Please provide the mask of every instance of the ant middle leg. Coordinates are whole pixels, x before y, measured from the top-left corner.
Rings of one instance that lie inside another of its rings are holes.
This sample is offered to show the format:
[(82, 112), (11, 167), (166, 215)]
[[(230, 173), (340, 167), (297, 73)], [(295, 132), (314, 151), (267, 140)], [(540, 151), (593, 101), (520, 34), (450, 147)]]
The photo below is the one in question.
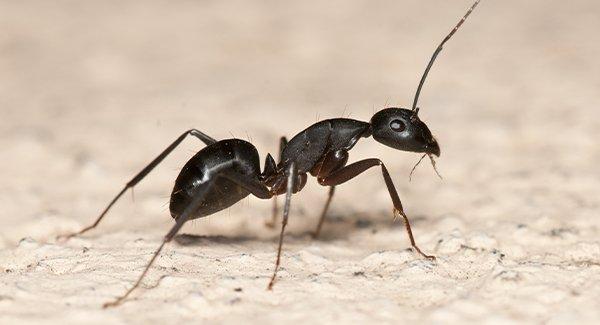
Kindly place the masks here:
[(278, 269), (279, 269), (282, 247), (285, 228), (287, 224), (290, 208), (291, 198), (297, 187), (296, 182), (298, 178), (298, 172), (296, 166), (294, 162), (292, 162), (286, 171), (287, 176), (286, 193), (284, 209), (281, 229), (278, 246), (277, 255), (274, 269), (273, 274), (266, 290), (271, 290), (275, 282)]
[(400, 199), (387, 169), (381, 160), (373, 158), (359, 161), (333, 172), (329, 176), (317, 179), (321, 185), (328, 185), (332, 186), (341, 184), (357, 176), (372, 167), (381, 166), (383, 177), (394, 206), (394, 217), (396, 217), (396, 213), (400, 214), (403, 217), (407, 233), (409, 237), (412, 246), (414, 250), (427, 259), (435, 259), (435, 256), (424, 254), (417, 245), (414, 239), (409, 220), (404, 211)]
[(207, 145), (215, 144), (218, 141), (200, 131), (195, 129), (190, 129), (181, 135), (171, 144), (152, 161), (130, 180), (125, 186), (109, 203), (97, 218), (94, 223), (80, 230), (80, 231), (64, 235), (57, 236), (57, 239), (66, 240), (84, 233), (96, 227), (112, 207), (128, 189), (132, 188), (142, 180), (147, 175), (187, 137), (189, 135), (196, 137)]

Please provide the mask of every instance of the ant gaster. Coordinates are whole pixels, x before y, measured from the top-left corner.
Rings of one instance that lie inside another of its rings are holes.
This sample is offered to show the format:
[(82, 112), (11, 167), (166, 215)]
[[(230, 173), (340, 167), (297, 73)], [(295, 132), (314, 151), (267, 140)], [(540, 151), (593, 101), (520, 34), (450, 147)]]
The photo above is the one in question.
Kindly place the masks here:
[(366, 159), (347, 165), (349, 152), (361, 138), (373, 137), (376, 141), (398, 150), (421, 153), (430, 157), (433, 164), (433, 155), (440, 156), (440, 148), (426, 124), (419, 119), (417, 104), (420, 92), (430, 68), (444, 45), (458, 29), (481, 0), (477, 0), (454, 28), (437, 47), (423, 74), (416, 92), (412, 109), (396, 108), (386, 108), (376, 113), (369, 122), (343, 118), (328, 119), (315, 123), (289, 140), (281, 138), (278, 164), (268, 153), (262, 173), (257, 149), (249, 142), (239, 139), (216, 140), (196, 129), (189, 130), (180, 136), (148, 165), (127, 183), (124, 187), (108, 205), (93, 224), (78, 232), (60, 237), (67, 238), (82, 234), (96, 227), (109, 210), (128, 189), (132, 188), (148, 174), (188, 136), (194, 136), (207, 145), (192, 157), (185, 165), (176, 179), (170, 200), (170, 212), (176, 223), (167, 234), (135, 283), (127, 292), (114, 301), (103, 305), (107, 307), (119, 305), (137, 288), (166, 243), (170, 242), (187, 221), (204, 217), (227, 208), (251, 194), (262, 199), (270, 199), (285, 193), (285, 202), (275, 265), (268, 289), (272, 289), (280, 262), (284, 233), (288, 220), (292, 195), (302, 189), (306, 183), (308, 173), (317, 178), (320, 185), (329, 187), (329, 194), (314, 236), (318, 236), (336, 187), (350, 180), (373, 167), (380, 167), (386, 185), (394, 207), (394, 216), (402, 216), (413, 249), (428, 260), (436, 258), (422, 252), (415, 242), (410, 225), (391, 177), (384, 163), (376, 158)]

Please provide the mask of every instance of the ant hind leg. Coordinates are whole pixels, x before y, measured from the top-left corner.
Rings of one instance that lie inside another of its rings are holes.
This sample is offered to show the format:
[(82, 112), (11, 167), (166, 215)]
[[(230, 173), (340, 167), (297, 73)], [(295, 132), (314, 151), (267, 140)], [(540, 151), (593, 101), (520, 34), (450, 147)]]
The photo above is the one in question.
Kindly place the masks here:
[(71, 238), (82, 234), (96, 227), (112, 207), (128, 189), (132, 188), (142, 180), (159, 164), (189, 135), (196, 137), (207, 145), (215, 144), (218, 141), (200, 131), (195, 129), (191, 129), (182, 134), (152, 161), (128, 182), (125, 186), (110, 202), (97, 218), (94, 223), (80, 230), (80, 231), (64, 235), (57, 236), (57, 240), (67, 240)]
[(176, 224), (171, 229), (165, 236), (161, 244), (155, 252), (143, 271), (133, 286), (122, 295), (113, 301), (104, 304), (102, 308), (116, 307), (126, 300), (129, 295), (136, 289), (139, 287), (142, 281), (157, 258), (160, 254), (165, 244), (171, 241), (184, 224), (186, 222), (190, 219), (193, 214), (203, 201), (205, 195), (215, 182), (213, 180), (205, 186), (201, 187), (195, 195), (193, 200), (176, 220)]
[(224, 177), (236, 183), (241, 187), (258, 197), (262, 199), (268, 199), (272, 196), (267, 187), (255, 179), (241, 175), (233, 171), (225, 171), (216, 175), (213, 179), (208, 181), (205, 186), (198, 187), (198, 189), (189, 205), (183, 211), (180, 216), (176, 218), (176, 223), (165, 236), (161, 244), (147, 264), (144, 270), (138, 278), (134, 285), (124, 294), (111, 302), (104, 304), (104, 308), (119, 306), (135, 289), (139, 287), (142, 281), (166, 244), (172, 240), (182, 227), (194, 214), (204, 201), (205, 195), (211, 190), (214, 185), (215, 181), (218, 177)]

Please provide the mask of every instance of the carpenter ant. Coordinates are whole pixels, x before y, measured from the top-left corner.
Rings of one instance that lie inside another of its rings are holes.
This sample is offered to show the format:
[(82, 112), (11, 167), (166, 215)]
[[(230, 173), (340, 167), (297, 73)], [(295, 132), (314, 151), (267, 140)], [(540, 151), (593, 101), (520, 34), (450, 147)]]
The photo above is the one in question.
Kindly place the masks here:
[(104, 308), (119, 305), (137, 288), (165, 245), (170, 242), (187, 221), (207, 216), (227, 208), (251, 194), (262, 199), (270, 199), (285, 193), (285, 202), (275, 265), (268, 289), (272, 289), (280, 263), (284, 233), (288, 220), (292, 195), (303, 189), (306, 183), (308, 173), (317, 178), (320, 185), (329, 187), (329, 194), (315, 233), (315, 238), (319, 234), (336, 186), (345, 183), (372, 167), (380, 167), (386, 185), (394, 206), (394, 216), (402, 216), (413, 249), (428, 260), (436, 258), (422, 252), (415, 242), (409, 222), (389, 173), (383, 162), (377, 158), (365, 159), (346, 166), (350, 151), (359, 139), (371, 137), (385, 145), (401, 151), (424, 153), (434, 163), (432, 155), (440, 156), (440, 148), (426, 124), (419, 119), (417, 103), (425, 79), (437, 56), (445, 44), (461, 26), (481, 0), (477, 0), (435, 50), (422, 76), (416, 92), (411, 110), (391, 107), (378, 112), (367, 122), (344, 118), (329, 119), (314, 124), (287, 141), (285, 137), (281, 138), (278, 164), (268, 153), (262, 173), (257, 149), (249, 142), (239, 139), (216, 140), (196, 129), (185, 132), (132, 179), (126, 185), (107, 206), (94, 223), (78, 232), (60, 237), (67, 238), (82, 234), (96, 227), (112, 206), (128, 189), (132, 188), (148, 174), (189, 135), (199, 138), (206, 146), (192, 157), (185, 165), (176, 180), (170, 201), (170, 212), (176, 223), (166, 235), (158, 248), (133, 286), (115, 301), (105, 304)]

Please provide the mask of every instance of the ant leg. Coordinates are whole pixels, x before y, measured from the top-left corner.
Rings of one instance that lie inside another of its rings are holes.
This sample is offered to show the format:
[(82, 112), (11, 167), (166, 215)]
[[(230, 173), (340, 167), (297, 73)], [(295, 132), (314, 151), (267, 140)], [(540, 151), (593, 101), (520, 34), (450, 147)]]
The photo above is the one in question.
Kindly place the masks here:
[(424, 253), (421, 250), (416, 244), (414, 239), (409, 221), (404, 211), (399, 197), (387, 169), (381, 160), (373, 158), (359, 161), (333, 172), (329, 175), (318, 180), (321, 185), (339, 185), (357, 176), (372, 167), (381, 166), (383, 177), (394, 206), (394, 216), (397, 212), (403, 217), (408, 235), (412, 246), (419, 254), (428, 259), (435, 259), (435, 257)]
[(288, 220), (291, 198), (293, 193), (296, 188), (297, 172), (296, 166), (293, 161), (289, 166), (287, 172), (286, 170), (287, 176), (286, 193), (284, 209), (281, 230), (279, 240), (277, 255), (273, 274), (266, 290), (272, 290), (280, 263), (281, 252), (282, 248), (285, 227), (286, 227)]
[[(273, 228), (276, 224), (278, 213), (278, 207), (277, 196), (274, 196), (273, 199), (272, 213), (272, 217), (271, 220), (266, 222), (265, 225), (269, 228)], [(278, 163), (281, 162), (282, 158), (283, 149), (285, 148), (288, 142), (287, 138), (284, 136), (280, 138), (279, 152)]]
[(202, 203), (205, 195), (211, 188), (216, 178), (223, 177), (233, 181), (256, 196), (263, 199), (268, 199), (272, 196), (268, 188), (257, 180), (239, 174), (231, 171), (227, 171), (216, 175), (214, 179), (210, 181), (204, 186), (199, 188), (192, 201), (176, 220), (176, 223), (164, 238), (161, 244), (148, 263), (144, 270), (135, 283), (127, 292), (115, 300), (111, 302), (104, 304), (103, 308), (113, 307), (122, 303), (140, 284), (166, 244), (172, 240), (181, 228), (190, 218)]
[(119, 305), (139, 286), (149, 270), (159, 255), (166, 243), (170, 242), (181, 228), (186, 221), (188, 221), (193, 214), (201, 204), (204, 198), (205, 193), (211, 188), (214, 181), (210, 181), (206, 186), (200, 187), (197, 193), (195, 193), (194, 198), (190, 204), (176, 220), (176, 224), (171, 229), (163, 239), (163, 241), (146, 266), (144, 270), (138, 278), (134, 285), (121, 296), (115, 300), (104, 304), (102, 308), (114, 307)]
[(316, 229), (312, 236), (315, 240), (319, 235), (323, 225), (327, 212), (333, 197), (335, 190), (335, 186), (330, 186), (329, 189), (328, 197), (321, 215)]
[[(318, 178), (325, 177), (330, 174), (334, 171), (343, 168), (347, 162), (348, 158), (348, 150), (338, 150), (336, 151), (331, 151), (327, 153), (321, 164), (316, 172)], [(335, 191), (335, 185), (329, 187), (328, 197), (323, 210), (320, 217), (316, 230), (313, 234), (313, 238), (318, 238)]]
[(65, 235), (58, 236), (57, 239), (64, 239), (66, 240), (75, 236), (80, 235), (96, 227), (111, 208), (128, 189), (132, 188), (144, 178), (148, 174), (168, 155), (189, 135), (195, 136), (207, 145), (210, 145), (217, 142), (216, 140), (196, 129), (191, 129), (181, 135), (149, 164), (128, 182), (125, 186), (109, 203), (92, 225), (88, 226), (77, 232)]

